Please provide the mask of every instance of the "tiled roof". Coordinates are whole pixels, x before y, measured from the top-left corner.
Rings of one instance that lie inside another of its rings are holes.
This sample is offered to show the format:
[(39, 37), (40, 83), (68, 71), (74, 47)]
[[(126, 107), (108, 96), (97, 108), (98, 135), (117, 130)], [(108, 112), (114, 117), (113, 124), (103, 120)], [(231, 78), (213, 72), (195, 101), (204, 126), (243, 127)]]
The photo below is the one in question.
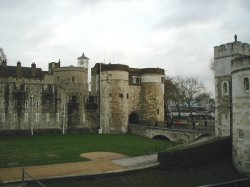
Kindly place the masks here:
[(45, 72), (43, 72), (41, 68), (36, 68), (36, 76), (34, 77), (32, 77), (31, 68), (27, 67), (19, 67), (20, 69), (20, 76), (18, 76), (17, 71), (17, 67), (15, 66), (0, 66), (0, 77), (18, 77), (33, 78), (37, 78), (42, 79), (44, 76)]

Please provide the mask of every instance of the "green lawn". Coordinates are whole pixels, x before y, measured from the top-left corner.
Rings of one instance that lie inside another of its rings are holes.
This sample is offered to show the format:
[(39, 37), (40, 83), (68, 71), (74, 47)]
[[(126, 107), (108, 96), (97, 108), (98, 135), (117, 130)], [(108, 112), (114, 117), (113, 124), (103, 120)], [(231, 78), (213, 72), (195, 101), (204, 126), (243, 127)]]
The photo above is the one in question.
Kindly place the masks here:
[(79, 161), (83, 161), (84, 159), (78, 156), (82, 153), (100, 151), (109, 152), (113, 152), (122, 153), (131, 156), (141, 155), (151, 153), (155, 151), (173, 146), (173, 143), (165, 141), (155, 140), (127, 134), (121, 135), (109, 135), (87, 134), (67, 134), (65, 135), (49, 135), (19, 136), (0, 137), (0, 168), (9, 167), (24, 166), (48, 164), (59, 163), (74, 162)]

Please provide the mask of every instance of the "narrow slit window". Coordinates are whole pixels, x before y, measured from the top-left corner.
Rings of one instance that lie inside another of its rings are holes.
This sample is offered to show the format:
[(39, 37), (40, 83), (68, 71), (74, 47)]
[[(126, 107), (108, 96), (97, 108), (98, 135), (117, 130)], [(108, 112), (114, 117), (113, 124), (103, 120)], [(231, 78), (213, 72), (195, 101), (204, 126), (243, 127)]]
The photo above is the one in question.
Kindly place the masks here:
[(244, 78), (244, 87), (245, 91), (249, 91), (249, 79), (248, 78)]
[(228, 88), (227, 83), (223, 83), (223, 93), (226, 94), (228, 93)]

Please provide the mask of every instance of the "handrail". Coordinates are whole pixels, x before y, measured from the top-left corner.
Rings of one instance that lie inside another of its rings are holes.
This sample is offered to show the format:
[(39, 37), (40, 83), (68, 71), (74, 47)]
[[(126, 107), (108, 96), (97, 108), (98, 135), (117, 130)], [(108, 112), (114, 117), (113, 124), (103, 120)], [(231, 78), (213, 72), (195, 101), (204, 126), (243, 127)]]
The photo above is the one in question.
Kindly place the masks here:
[(26, 169), (22, 168), (22, 183), (25, 187), (26, 185), (24, 181), (25, 181), (24, 177), (25, 178), (24, 176), (25, 174), (31, 178), (32, 180), (33, 181), (34, 181), (40, 185), (42, 187), (47, 187), (45, 185), (40, 182), (40, 181), (36, 179), (30, 174), (26, 171), (24, 170)]

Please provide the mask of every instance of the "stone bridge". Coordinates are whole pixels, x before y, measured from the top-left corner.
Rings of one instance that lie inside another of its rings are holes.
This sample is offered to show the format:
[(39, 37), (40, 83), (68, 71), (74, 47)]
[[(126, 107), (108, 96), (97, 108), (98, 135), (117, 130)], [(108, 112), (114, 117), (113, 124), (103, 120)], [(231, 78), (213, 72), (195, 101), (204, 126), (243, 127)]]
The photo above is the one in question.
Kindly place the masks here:
[(186, 143), (191, 142), (203, 135), (207, 134), (206, 132), (200, 129), (177, 129), (173, 128), (173, 129), (168, 128), (159, 126), (160, 127), (154, 126), (133, 124), (129, 124), (129, 131), (130, 133), (146, 137), (151, 138), (163, 137), (170, 140), (170, 141), (177, 142)]

